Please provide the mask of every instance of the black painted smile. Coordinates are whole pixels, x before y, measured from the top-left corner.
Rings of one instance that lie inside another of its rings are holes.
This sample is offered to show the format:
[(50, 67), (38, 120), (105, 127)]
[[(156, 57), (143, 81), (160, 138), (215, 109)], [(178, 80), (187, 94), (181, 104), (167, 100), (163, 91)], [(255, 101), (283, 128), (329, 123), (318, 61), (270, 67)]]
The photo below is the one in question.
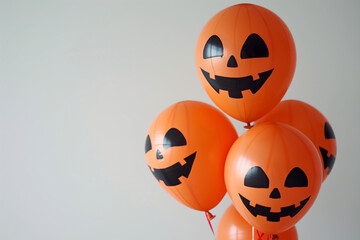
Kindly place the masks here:
[(228, 91), (229, 97), (234, 98), (243, 98), (242, 91), (246, 90), (250, 90), (254, 94), (260, 89), (272, 73), (274, 69), (269, 70), (261, 73), (259, 73), (259, 80), (254, 80), (252, 76), (248, 76), (236, 78), (227, 77), (215, 75), (215, 79), (211, 78), (209, 73), (204, 70), (200, 68), (204, 76), (213, 89), (218, 93), (220, 89), (223, 90)]
[(183, 159), (187, 162), (183, 165), (182, 166), (179, 162), (170, 166), (170, 167), (159, 169), (154, 168), (154, 170), (153, 171), (149, 165), (149, 167), (155, 178), (159, 181), (163, 181), (166, 186), (175, 186), (181, 184), (181, 181), (178, 179), (182, 176), (188, 178), (189, 175), (196, 155), (196, 152)]
[(285, 207), (281, 207), (281, 212), (270, 212), (271, 208), (256, 204), (255, 207), (254, 207), (250, 205), (250, 201), (244, 197), (240, 194), (239, 195), (243, 203), (250, 213), (255, 217), (258, 215), (262, 216), (267, 217), (267, 221), (274, 222), (279, 222), (281, 217), (290, 216), (290, 217), (294, 217), (306, 204), (310, 198), (310, 196), (302, 201), (300, 202), (300, 206), (296, 207), (295, 208), (295, 204)]

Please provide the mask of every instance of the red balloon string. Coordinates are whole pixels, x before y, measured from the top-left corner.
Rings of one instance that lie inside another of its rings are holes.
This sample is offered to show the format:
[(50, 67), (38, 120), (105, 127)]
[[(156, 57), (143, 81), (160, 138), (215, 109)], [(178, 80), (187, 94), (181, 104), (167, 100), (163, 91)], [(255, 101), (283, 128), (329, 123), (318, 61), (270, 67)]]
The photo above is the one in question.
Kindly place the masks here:
[(205, 211), (205, 215), (211, 230), (214, 236), (215, 236), (215, 235), (211, 222), (211, 220), (215, 218), (215, 215), (211, 214), (209, 211)]
[[(274, 234), (268, 234), (264, 235), (266, 234), (259, 232), (257, 229), (256, 231), (258, 238), (258, 240), (278, 240), (278, 235)], [(266, 239), (263, 239), (263, 237), (266, 237)]]
[[(261, 233), (257, 230), (256, 229), (257, 236), (258, 234), (258, 239), (261, 240), (262, 240), (262, 238), (264, 235), (264, 233), (259, 234)], [(265, 239), (264, 238), (264, 240), (265, 240)]]

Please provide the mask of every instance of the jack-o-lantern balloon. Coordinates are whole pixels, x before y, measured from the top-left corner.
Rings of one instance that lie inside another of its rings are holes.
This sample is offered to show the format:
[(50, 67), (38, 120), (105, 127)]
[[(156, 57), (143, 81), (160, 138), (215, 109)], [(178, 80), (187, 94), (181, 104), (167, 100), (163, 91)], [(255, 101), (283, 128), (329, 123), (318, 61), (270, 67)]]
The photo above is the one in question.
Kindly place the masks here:
[(320, 189), (322, 178), (322, 167), (320, 157), (313, 143), (302, 133), (298, 130), (290, 126), (280, 123), (265, 123), (255, 126), (246, 132), (235, 141), (228, 154), (225, 166), (225, 182), (230, 197), (237, 211), (253, 226), (261, 232), (276, 234), (284, 231), (288, 229), (301, 219), (310, 208), (315, 200)]
[(248, 123), (256, 120), (271, 110), (282, 98), (290, 85), (295, 70), (296, 60), (296, 54), (295, 45), (291, 33), (283, 21), (274, 13), (262, 7), (251, 4), (237, 4), (221, 11), (208, 21), (199, 36), (196, 48), (195, 58), (198, 75), (203, 86), (209, 96), (218, 107), (233, 118)]
[(322, 113), (310, 105), (304, 102), (296, 100), (287, 100), (281, 102), (270, 112), (259, 120), (255, 122), (255, 125), (264, 122), (279, 122), (287, 124), (299, 130), (307, 136), (315, 145), (322, 159), (323, 167), (323, 182), (330, 173), (334, 165), (336, 157), (336, 141), (334, 132), (329, 122)]
[(237, 211), (233, 205), (228, 207), (228, 208), (222, 216), (219, 223), (217, 233), (217, 240), (278, 240), (296, 240), (298, 239), (296, 227), (295, 226), (284, 232), (277, 234), (271, 234), (259, 232), (258, 230), (253, 228)]
[(226, 157), (229, 149), (237, 137), (236, 131), (232, 124), (226, 116), (218, 110), (207, 104), (195, 101), (183, 101), (172, 105), (159, 114), (150, 127), (146, 138), (145, 147), (146, 160), (151, 172), (162, 187), (174, 198), (185, 205), (191, 208), (202, 211), (208, 211), (217, 205), (225, 195), (226, 191), (224, 180), (224, 166)]

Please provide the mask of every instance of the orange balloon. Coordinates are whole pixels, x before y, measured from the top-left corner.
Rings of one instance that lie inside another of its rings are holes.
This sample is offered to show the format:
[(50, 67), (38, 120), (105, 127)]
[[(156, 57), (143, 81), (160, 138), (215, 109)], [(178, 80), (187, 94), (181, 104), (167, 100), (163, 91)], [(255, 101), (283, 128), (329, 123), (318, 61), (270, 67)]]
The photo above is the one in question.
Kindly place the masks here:
[(323, 161), (323, 182), (330, 173), (334, 165), (336, 157), (336, 140), (334, 132), (329, 122), (322, 113), (310, 105), (304, 102), (296, 100), (287, 100), (281, 102), (270, 112), (262, 118), (255, 122), (255, 125), (264, 122), (272, 122), (272, 121), (284, 123), (296, 128), (306, 135), (313, 143), (316, 147)]
[(252, 227), (237, 211), (233, 205), (230, 205), (221, 218), (218, 226), (217, 235), (217, 240), (268, 240), (297, 240), (298, 238), (297, 231), (295, 226), (284, 232), (275, 235), (271, 234), (262, 233)]
[(226, 156), (232, 144), (237, 139), (237, 134), (235, 129), (227, 117), (217, 109), (207, 104), (194, 101), (185, 101), (174, 104), (159, 114), (150, 127), (146, 140), (145, 147), (146, 160), (150, 170), (161, 186), (174, 198), (185, 205), (191, 208), (202, 211), (208, 211), (217, 205), (225, 195), (226, 191), (224, 180), (224, 167)]
[(291, 33), (285, 24), (276, 14), (262, 7), (251, 4), (238, 4), (222, 10), (209, 20), (200, 34), (196, 47), (195, 58), (198, 75), (203, 86), (209, 96), (216, 105), (227, 114), (238, 120), (249, 123), (263, 116), (279, 103), (290, 85), (295, 70), (296, 60), (296, 49)]
[(302, 133), (298, 130), (290, 126), (280, 123), (264, 123), (253, 127), (238, 138), (232, 146), (227, 156), (225, 168), (225, 182), (230, 197), (236, 209), (244, 218), (248, 222), (257, 229), (262, 232), (275, 234), (285, 231), (296, 224), (305, 214), (309, 210), (316, 198), (320, 189), (322, 177), (322, 167), (320, 157), (315, 147), (309, 139)]

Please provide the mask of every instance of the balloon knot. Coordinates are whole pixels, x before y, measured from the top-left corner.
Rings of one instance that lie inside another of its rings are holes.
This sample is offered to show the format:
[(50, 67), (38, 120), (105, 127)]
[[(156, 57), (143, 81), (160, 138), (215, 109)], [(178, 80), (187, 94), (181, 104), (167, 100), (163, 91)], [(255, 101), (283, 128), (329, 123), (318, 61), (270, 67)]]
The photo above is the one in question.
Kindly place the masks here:
[(212, 220), (217, 216), (215, 215), (214, 215), (208, 211), (205, 212), (207, 219), (209, 219), (211, 221)]
[(209, 211), (205, 211), (205, 215), (208, 222), (210, 228), (214, 236), (215, 236), (215, 233), (211, 223), (211, 220), (215, 218), (215, 215), (212, 215)]
[(274, 234), (272, 236), (271, 234), (271, 239), (274, 240), (278, 240), (279, 239), (278, 235)]
[(248, 122), (246, 126), (243, 127), (246, 129), (250, 129), (254, 126), (252, 125)]

